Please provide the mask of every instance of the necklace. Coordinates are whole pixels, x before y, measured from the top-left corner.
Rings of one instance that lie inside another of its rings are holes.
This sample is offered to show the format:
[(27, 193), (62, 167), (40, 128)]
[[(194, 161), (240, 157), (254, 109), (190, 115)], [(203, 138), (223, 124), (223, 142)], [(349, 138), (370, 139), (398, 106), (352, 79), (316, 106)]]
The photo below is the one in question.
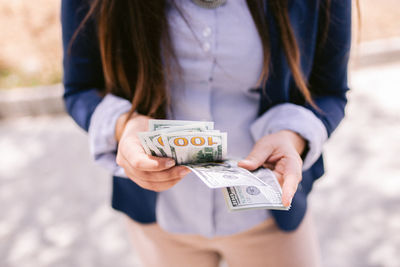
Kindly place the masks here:
[(192, 0), (192, 2), (201, 7), (209, 9), (214, 9), (225, 4), (227, 0)]

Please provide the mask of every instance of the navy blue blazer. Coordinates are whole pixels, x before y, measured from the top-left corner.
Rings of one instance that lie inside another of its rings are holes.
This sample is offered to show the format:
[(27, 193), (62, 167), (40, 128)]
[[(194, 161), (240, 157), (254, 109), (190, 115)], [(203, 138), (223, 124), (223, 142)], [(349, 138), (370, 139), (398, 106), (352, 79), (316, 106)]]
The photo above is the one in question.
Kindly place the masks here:
[[(289, 0), (290, 19), (297, 39), (301, 55), (301, 68), (317, 105), (322, 112), (317, 111), (306, 103), (296, 87), (281, 46), (275, 22), (272, 16), (266, 12), (266, 17), (269, 23), (271, 52), (271, 67), (270, 76), (265, 88), (267, 95), (261, 97), (259, 108), (260, 115), (275, 105), (288, 102), (303, 106), (311, 110), (324, 123), (329, 137), (343, 118), (345, 106), (347, 102), (346, 93), (348, 89), (347, 80), (347, 68), (350, 48), (351, 28), (351, 0), (331, 0), (330, 21), (325, 42), (321, 42), (321, 38), (326, 14), (322, 10), (321, 6), (326, 0)], [(102, 99), (101, 93), (105, 87), (94, 20), (89, 20), (68, 50), (71, 38), (88, 10), (87, 0), (62, 0), (62, 30), (64, 54), (64, 80), (65, 91), (64, 98), (67, 111), (80, 127), (87, 131), (90, 123), (91, 116), (96, 107)], [(113, 177), (113, 184), (112, 207), (125, 213), (133, 219), (142, 223), (156, 222), (155, 208), (157, 193), (141, 188), (131, 180), (117, 177)], [(280, 229), (287, 231), (294, 230), (301, 222), (307, 207), (307, 196), (310, 191), (315, 180), (322, 176), (324, 171), (322, 155), (312, 167), (303, 173), (303, 178), (300, 186), (294, 197), (290, 211), (271, 211)]]

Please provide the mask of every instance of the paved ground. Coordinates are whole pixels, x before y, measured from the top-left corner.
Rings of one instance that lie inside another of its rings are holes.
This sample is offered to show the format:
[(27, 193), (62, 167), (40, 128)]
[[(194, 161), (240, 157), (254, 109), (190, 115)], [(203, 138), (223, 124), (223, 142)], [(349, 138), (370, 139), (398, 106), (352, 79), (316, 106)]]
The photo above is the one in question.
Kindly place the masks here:
[(400, 147), (400, 92), (399, 88), (400, 80), (400, 63), (362, 69), (352, 73), (351, 78), (352, 90), (346, 118), (325, 148), (328, 173), (314, 188), (311, 198), (311, 203), (314, 207), (322, 248), (325, 266), (339, 266), (360, 267), (373, 266), (396, 267), (400, 266), (400, 161), (399, 157)]
[[(88, 154), (86, 135), (66, 116), (15, 119), (0, 121), (0, 267), (18, 267), (33, 266), (37, 267), (104, 266), (139, 266), (125, 234), (123, 217), (109, 208), (110, 190), (110, 178), (106, 173), (93, 164)], [(400, 89), (400, 63), (361, 69), (352, 73), (353, 90), (350, 95), (350, 103), (347, 110), (347, 117), (326, 146), (327, 174), (316, 185), (310, 199), (316, 220), (322, 249), (324, 266), (335, 267), (400, 266), (400, 161), (398, 155), (400, 151)]]

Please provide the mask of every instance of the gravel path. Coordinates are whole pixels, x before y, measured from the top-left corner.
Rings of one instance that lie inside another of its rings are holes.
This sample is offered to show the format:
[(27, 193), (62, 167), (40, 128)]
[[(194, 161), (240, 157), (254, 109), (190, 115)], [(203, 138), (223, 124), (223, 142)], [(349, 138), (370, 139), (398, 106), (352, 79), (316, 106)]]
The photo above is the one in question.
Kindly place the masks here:
[[(140, 266), (130, 246), (124, 227), (124, 217), (111, 209), (109, 205), (110, 193), (110, 176), (94, 164), (89, 157), (86, 135), (66, 116), (26, 118), (0, 121), (0, 246), (0, 266), (4, 267), (93, 266), (99, 267), (120, 266)], [(398, 155), (400, 151), (400, 89), (400, 63), (369, 68), (360, 69), (352, 73), (352, 89), (346, 118), (326, 146), (327, 175), (316, 184), (310, 199), (317, 225), (322, 249), (324, 266), (358, 267), (375, 266), (395, 267), (400, 265), (400, 209), (400, 161)]]

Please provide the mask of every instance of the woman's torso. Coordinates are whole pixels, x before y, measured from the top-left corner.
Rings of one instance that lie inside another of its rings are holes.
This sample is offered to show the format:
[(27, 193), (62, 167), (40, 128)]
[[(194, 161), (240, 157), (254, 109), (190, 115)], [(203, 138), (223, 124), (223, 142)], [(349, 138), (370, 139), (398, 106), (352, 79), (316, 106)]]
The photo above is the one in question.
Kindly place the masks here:
[[(215, 128), (228, 133), (228, 158), (244, 158), (251, 150), (254, 143), (250, 133), (250, 126), (257, 116), (260, 95), (252, 90), (257, 84), (261, 73), (263, 56), (261, 41), (245, 0), (228, 1), (224, 6), (212, 10), (199, 7), (192, 2), (180, 0), (176, 4), (182, 11), (189, 25), (185, 21), (176, 9), (170, 8), (168, 15), (174, 48), (182, 71), (181, 75), (175, 74), (172, 82), (168, 85), (171, 97), (171, 110), (168, 115), (169, 119), (188, 120), (203, 120), (215, 122)], [(173, 232), (201, 234), (207, 236), (231, 234), (246, 230), (268, 218), (270, 214), (265, 210), (253, 210), (236, 213), (228, 213), (221, 190), (210, 189), (191, 173), (175, 186), (169, 190), (160, 193), (157, 202), (157, 221), (164, 229)]]

